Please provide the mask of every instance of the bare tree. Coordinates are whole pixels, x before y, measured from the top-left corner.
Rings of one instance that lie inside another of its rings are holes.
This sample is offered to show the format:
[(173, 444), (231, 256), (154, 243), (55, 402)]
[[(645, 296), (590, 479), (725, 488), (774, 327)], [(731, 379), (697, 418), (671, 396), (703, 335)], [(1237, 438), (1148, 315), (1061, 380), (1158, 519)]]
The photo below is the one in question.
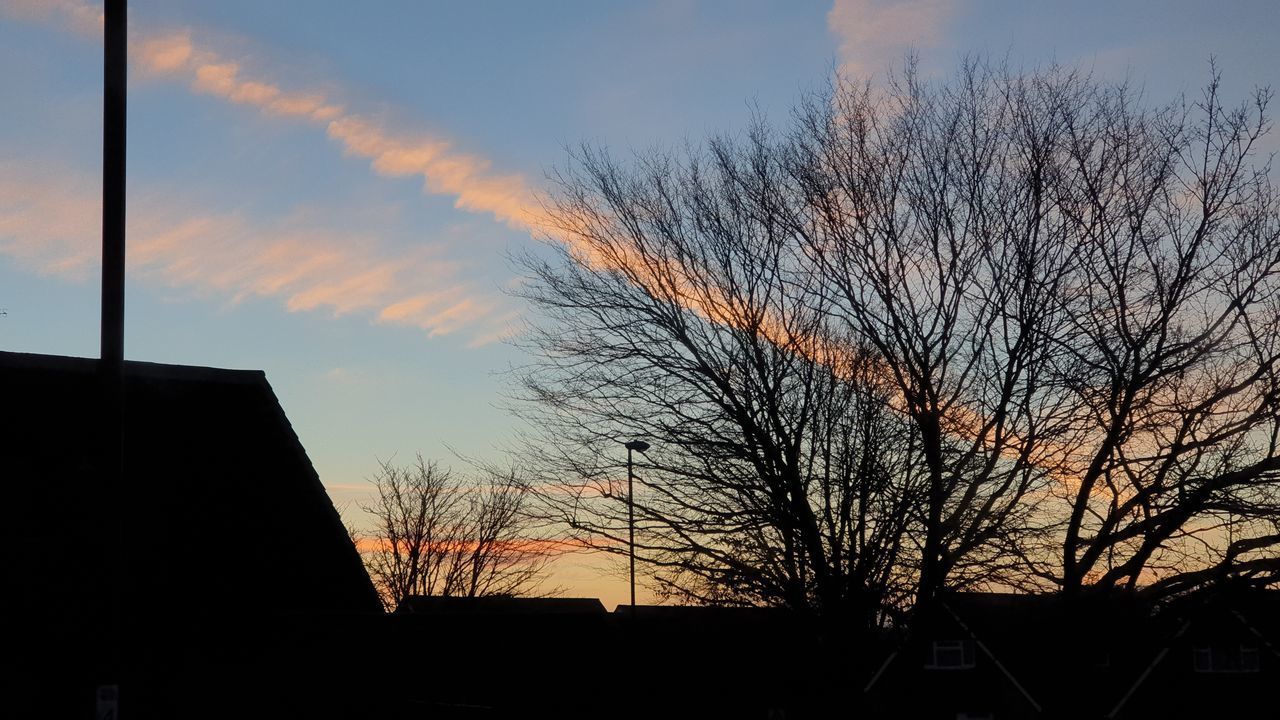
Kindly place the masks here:
[[(950, 83), (932, 87), (909, 71), (885, 93), (847, 86), (805, 109), (800, 139), (809, 203), (823, 215), (810, 252), (841, 297), (840, 317), (878, 350), (905, 413), (918, 428), (930, 479), (921, 596), (980, 577), (1023, 587), (1049, 582), (1072, 593), (1084, 586), (1139, 588), (1158, 597), (1231, 576), (1263, 584), (1276, 580), (1278, 423), (1276, 375), (1280, 238), (1268, 167), (1249, 164), (1255, 143), (1266, 131), (1267, 91), (1236, 111), (1221, 106), (1216, 76), (1199, 103), (1146, 111), (1128, 85), (1108, 86), (1059, 68), (1024, 76), (972, 62)], [(1060, 495), (1067, 507), (1046, 501)]]
[(1236, 110), (1222, 106), (1215, 77), (1200, 102), (1148, 109), (1131, 86), (1105, 84), (1061, 67), (1022, 74), (976, 60), (948, 81), (925, 82), (910, 64), (883, 88), (840, 82), (800, 103), (785, 134), (756, 120), (745, 135), (616, 164), (603, 150), (584, 149), (559, 181), (547, 213), (556, 256), (526, 258), (530, 281), (523, 293), (544, 316), (528, 337), (537, 360), (521, 374), (550, 492), (540, 494), (547, 514), (601, 549), (625, 553), (625, 496), (617, 491), (619, 441), (641, 436), (654, 442), (637, 496), (641, 553), (657, 586), (675, 595), (715, 602), (760, 602), (826, 610), (875, 607), (877, 617), (947, 588), (994, 587), (1075, 592), (1087, 586), (1140, 589), (1157, 598), (1229, 578), (1262, 585), (1277, 581), (1280, 534), (1280, 203), (1253, 148), (1268, 129), (1266, 91)]
[(529, 489), (514, 470), (503, 472), (485, 468), (485, 479), (479, 483), (470, 482), (418, 455), (414, 463), (402, 466), (384, 460), (372, 480), (377, 497), (361, 507), (373, 522), (368, 534), (352, 533), (386, 608), (393, 609), (408, 595), (468, 596), (528, 594), (537, 590), (555, 548), (535, 530), (525, 508)]
[(1025, 558), (1053, 526), (1041, 503), (1062, 460), (1056, 452), (1069, 432), (1068, 395), (1050, 378), (1055, 347), (1041, 329), (1057, 322), (1055, 298), (1072, 261), (1063, 223), (1048, 210), (1063, 110), (1079, 87), (1073, 75), (1052, 73), (1027, 79), (998, 74), (978, 63), (969, 63), (952, 83), (930, 87), (910, 67), (884, 91), (844, 83), (803, 106), (797, 131), (795, 172), (816, 220), (804, 240), (815, 263), (842, 301), (832, 312), (874, 349), (896, 406), (918, 434), (927, 481), (922, 530), (924, 541), (918, 594), (924, 599), (943, 587), (991, 583), (1028, 586)]
[(1255, 146), (1268, 129), (1268, 91), (1258, 91), (1250, 103), (1232, 109), (1223, 105), (1216, 74), (1198, 102), (1174, 104), (1155, 111), (1142, 110), (1125, 87), (1096, 92), (1065, 120), (1063, 167), (1054, 198), (1078, 248), (1078, 271), (1061, 307), (1067, 321), (1053, 339), (1066, 351), (1062, 377), (1079, 399), (1078, 419), (1089, 442), (1076, 470), (1062, 547), (1062, 583), (1069, 592), (1086, 585), (1139, 588), (1158, 597), (1230, 578), (1266, 585), (1280, 578), (1280, 455), (1277, 451), (1280, 423), (1280, 204), (1270, 183), (1269, 162), (1256, 163)]
[(539, 360), (523, 370), (525, 413), (535, 433), (525, 452), (542, 454), (545, 514), (591, 547), (624, 554), (627, 550), (626, 497), (620, 486), (620, 441), (645, 437), (655, 446), (642, 462), (635, 502), (640, 560), (651, 569), (651, 581), (665, 595), (702, 602), (779, 605), (853, 615), (873, 625), (910, 593), (912, 544), (904, 532), (916, 503), (915, 438), (885, 406), (882, 386), (867, 368), (871, 357), (831, 329), (828, 299), (810, 271), (794, 229), (806, 213), (786, 171), (784, 148), (758, 123), (742, 142), (719, 138), (683, 159), (657, 152), (627, 169), (590, 147), (577, 154), (575, 167), (560, 176), (551, 232), (568, 245), (553, 245), (555, 258), (525, 257), (531, 281), (521, 293), (549, 319), (531, 332), (529, 343)]

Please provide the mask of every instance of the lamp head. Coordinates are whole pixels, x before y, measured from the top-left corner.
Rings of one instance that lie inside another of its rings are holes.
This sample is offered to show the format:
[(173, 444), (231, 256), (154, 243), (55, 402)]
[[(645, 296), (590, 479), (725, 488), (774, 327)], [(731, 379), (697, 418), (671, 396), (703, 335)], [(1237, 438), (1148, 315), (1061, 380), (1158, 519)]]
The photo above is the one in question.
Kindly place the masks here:
[(642, 440), (634, 440), (623, 444), (627, 449), (640, 452), (645, 452), (651, 448), (650, 444)]

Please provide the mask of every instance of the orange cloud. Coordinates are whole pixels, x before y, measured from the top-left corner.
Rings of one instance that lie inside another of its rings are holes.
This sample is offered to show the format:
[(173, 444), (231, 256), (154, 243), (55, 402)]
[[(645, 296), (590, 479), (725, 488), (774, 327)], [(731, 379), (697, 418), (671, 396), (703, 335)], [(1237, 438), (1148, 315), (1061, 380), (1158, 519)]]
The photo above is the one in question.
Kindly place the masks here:
[[(418, 327), (435, 336), (474, 329), (471, 346), (492, 342), (504, 334), (514, 313), (501, 314), (502, 303), (495, 293), (480, 292), (453, 277), (460, 268), (434, 250), (389, 256), (372, 241), (337, 236), (322, 229), (287, 224), (256, 228), (240, 216), (211, 214), (195, 209), (182, 218), (169, 210), (139, 213), (133, 205), (129, 252), (130, 271), (155, 277), (170, 285), (229, 294), (234, 302), (252, 296), (280, 296), (290, 312), (330, 308), (334, 313), (371, 312), (378, 322)], [(323, 126), (348, 155), (369, 159), (376, 174), (392, 177), (421, 176), (425, 193), (456, 196), (455, 206), (464, 211), (489, 214), (513, 228), (529, 229), (538, 204), (521, 176), (494, 173), (488, 159), (455, 150), (449, 141), (438, 137), (395, 134), (368, 118), (352, 115), (324, 92), (292, 90), (246, 71), (243, 65), (194, 40), (190, 30), (154, 32), (131, 27), (130, 62), (145, 77), (184, 80), (193, 92), (258, 109), (265, 114)], [(29, 168), (0, 168), (0, 250), (42, 272), (84, 276), (97, 265), (97, 239), (100, 225), (97, 181), (80, 179), (71, 187), (63, 177), (42, 176), (37, 184), (29, 184)], [(102, 8), (74, 0), (0, 0), (0, 11), (22, 19), (51, 22), (101, 38)]]
[[(490, 214), (514, 229), (531, 229), (540, 208), (531, 189), (520, 175), (494, 173), (488, 159), (454, 149), (451, 142), (441, 137), (394, 133), (369, 118), (348, 113), (343, 105), (333, 101), (323, 92), (289, 90), (264, 77), (248, 77), (242, 64), (194, 41), (190, 30), (158, 32), (141, 30), (131, 27), (131, 61), (146, 76), (185, 80), (194, 92), (257, 108), (266, 114), (326, 124), (328, 136), (341, 144), (346, 154), (368, 159), (377, 174), (393, 177), (421, 175), (425, 193), (456, 196), (455, 207), (470, 212)], [(76, 0), (0, 0), (0, 7), (17, 17), (65, 24), (101, 35), (102, 9)]]
[(466, 211), (488, 213), (516, 229), (528, 229), (534, 226), (541, 211), (532, 191), (519, 175), (496, 175), (492, 174), (489, 161), (478, 156), (453, 151), (447, 141), (426, 136), (411, 138), (396, 136), (371, 120), (353, 115), (343, 115), (328, 124), (328, 135), (342, 144), (347, 154), (369, 159), (374, 170), (381, 175), (392, 177), (421, 175), (424, 180), (424, 190), (430, 193), (456, 196), (455, 207)]
[[(255, 297), (278, 297), (289, 311), (331, 310), (334, 314), (368, 313), (379, 322), (421, 328), (431, 336), (470, 332), (469, 346), (501, 334), (511, 316), (502, 314), (502, 298), (457, 279), (464, 266), (447, 256), (441, 244), (392, 253), (373, 238), (334, 232), (321, 220), (299, 215), (256, 221), (237, 213), (214, 213), (198, 210), (167, 193), (144, 192), (131, 206), (129, 226), (129, 269), (132, 276), (168, 286), (225, 296), (236, 302)], [(89, 279), (98, 268), (100, 225), (99, 179), (29, 163), (0, 161), (0, 252), (34, 271), (79, 280)], [(422, 287), (437, 288), (424, 295)]]
[[(529, 539), (493, 542), (490, 546), (499, 552), (527, 555), (538, 555), (547, 556), (575, 552), (593, 548), (577, 540), (570, 539)], [(355, 546), (360, 553), (392, 552), (392, 546), (387, 539), (375, 537), (362, 536), (355, 538)], [(459, 539), (443, 541), (434, 545), (433, 549), (437, 552), (451, 553), (472, 551), (477, 544), (474, 540)]]
[(146, 75), (154, 77), (173, 77), (187, 80), (193, 92), (215, 96), (233, 103), (254, 106), (272, 115), (326, 122), (343, 115), (343, 106), (329, 101), (321, 92), (287, 91), (271, 81), (243, 78), (241, 64), (224, 58), (210, 49), (196, 46), (189, 31), (172, 31), (160, 33), (134, 33), (138, 36), (131, 44), (131, 57), (136, 67)]
[(98, 264), (101, 219), (100, 182), (98, 178), (76, 173), (53, 173), (42, 167), (0, 160), (0, 253), (13, 257), (22, 265), (34, 271), (77, 279), (87, 279)]
[(145, 35), (133, 44), (133, 59), (146, 75), (184, 79), (194, 92), (214, 96), (232, 103), (256, 107), (270, 115), (324, 123), (329, 137), (339, 143), (347, 155), (369, 160), (375, 173), (388, 177), (422, 176), (424, 193), (455, 196), (455, 207), (469, 212), (487, 213), (515, 229), (530, 229), (533, 215), (540, 209), (529, 186), (519, 175), (494, 173), (490, 161), (474, 154), (457, 151), (447, 139), (423, 134), (394, 133), (368, 117), (352, 114), (321, 92), (287, 90), (271, 80), (247, 77), (242, 64), (226, 59), (213, 50), (194, 44), (189, 30)]
[(134, 42), (131, 49), (134, 62), (147, 72), (160, 75), (181, 72), (187, 68), (193, 57), (194, 52), (189, 33), (182, 32), (163, 35)]

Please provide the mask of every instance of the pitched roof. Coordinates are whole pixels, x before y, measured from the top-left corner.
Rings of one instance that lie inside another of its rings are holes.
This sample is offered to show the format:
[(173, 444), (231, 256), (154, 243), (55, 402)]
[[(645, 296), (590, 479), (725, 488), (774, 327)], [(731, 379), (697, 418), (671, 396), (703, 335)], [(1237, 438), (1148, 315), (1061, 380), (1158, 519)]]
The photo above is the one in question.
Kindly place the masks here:
[[(377, 597), (338, 515), (262, 372), (128, 362), (124, 364), (124, 469), (122, 485), (113, 493), (105, 482), (111, 431), (104, 419), (105, 394), (97, 360), (0, 352), (0, 436), (4, 448), (0, 461), (6, 506), (15, 510), (0, 526), (0, 555), (11, 578), (4, 603), (12, 610), (67, 623), (96, 622), (85, 609), (103, 604), (102, 594), (85, 591), (117, 582), (119, 606), (138, 623), (158, 623), (163, 616), (218, 616), (286, 609), (293, 611), (378, 611)], [(122, 553), (102, 552), (117, 539)]]

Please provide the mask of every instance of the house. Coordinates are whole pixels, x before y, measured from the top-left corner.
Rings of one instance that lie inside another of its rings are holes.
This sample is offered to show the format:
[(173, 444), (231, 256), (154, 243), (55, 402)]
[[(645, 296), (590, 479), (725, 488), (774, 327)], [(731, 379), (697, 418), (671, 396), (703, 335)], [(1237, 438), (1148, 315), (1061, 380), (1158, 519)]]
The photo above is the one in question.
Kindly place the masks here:
[(1216, 592), (1190, 596), (1161, 610), (1160, 619), (1166, 630), (1163, 640), (1151, 646), (1143, 669), (1132, 677), (1104, 717), (1120, 720), (1174, 717), (1280, 717), (1275, 699), (1280, 675), (1280, 591), (1226, 587)]
[(415, 595), (403, 599), (397, 607), (396, 614), (427, 614), (435, 616), (480, 616), (491, 622), (495, 616), (513, 616), (524, 617), (538, 615), (580, 616), (603, 616), (606, 611), (602, 603), (594, 598), (536, 597), (516, 597), (504, 595), (471, 597), (459, 596), (431, 596)]
[[(1026, 668), (1007, 655), (1007, 644), (999, 642), (1015, 624), (1024, 625), (1034, 614), (1034, 609), (1026, 607), (1025, 596), (956, 594), (917, 608), (911, 619), (911, 627), (868, 681), (864, 689), (866, 711), (872, 717), (906, 717), (953, 720), (985, 718), (1041, 718), (1043, 698), (1036, 698), (1027, 683)], [(995, 616), (1002, 616), (1002, 622), (988, 622)]]
[(954, 720), (981, 718), (1018, 719), (1024, 718), (1101, 717), (1128, 679), (1140, 672), (1154, 633), (1146, 606), (1130, 595), (1076, 597), (999, 593), (950, 593), (915, 611), (909, 631), (885, 658), (863, 690), (867, 709), (873, 717), (912, 717)]
[[(412, 597), (388, 618), (387, 630), (369, 641), (382, 649), (378, 659), (407, 698), (406, 704), (438, 717), (542, 717), (593, 718), (712, 717), (759, 718), (830, 716), (828, 700), (839, 699), (838, 709), (847, 710), (849, 701), (842, 678), (825, 654), (814, 618), (778, 609), (756, 608), (640, 606), (621, 605), (606, 613), (598, 600), (571, 598), (460, 598)], [(857, 657), (861, 648), (839, 644), (843, 658)], [(833, 698), (832, 680), (840, 683)]]
[(7, 714), (17, 717), (91, 717), (97, 688), (104, 678), (119, 684), (119, 712), (130, 718), (266, 715), (263, 699), (313, 681), (293, 669), (287, 626), (308, 625), (312, 638), (323, 638), (329, 626), (307, 618), (379, 612), (378, 598), (340, 519), (263, 373), (132, 362), (123, 365), (123, 478), (117, 486), (110, 481), (115, 430), (96, 360), (0, 352), (0, 476), (4, 483), (5, 522), (0, 523), (0, 558), (8, 578), (0, 607), (0, 626), (7, 668), (1, 681)]

